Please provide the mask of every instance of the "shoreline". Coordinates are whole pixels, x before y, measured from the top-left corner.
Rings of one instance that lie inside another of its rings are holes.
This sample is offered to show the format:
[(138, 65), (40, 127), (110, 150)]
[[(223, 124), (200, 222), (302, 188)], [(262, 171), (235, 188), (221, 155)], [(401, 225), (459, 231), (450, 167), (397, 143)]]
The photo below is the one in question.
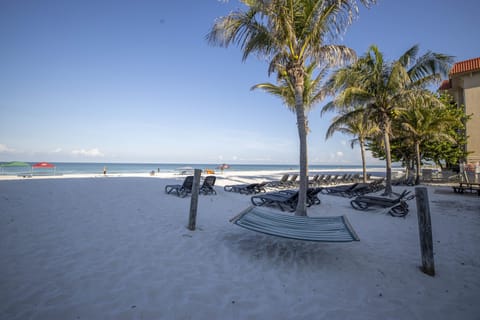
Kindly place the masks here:
[[(158, 172), (154, 171), (154, 175), (150, 172), (141, 173), (139, 172), (113, 172), (105, 174), (101, 173), (77, 173), (39, 174), (32, 173), (8, 174), (0, 174), (0, 181), (5, 180), (17, 180), (40, 179), (58, 179), (81, 178), (102, 178), (125, 177), (138, 177), (161, 178), (169, 179), (183, 177), (187, 176), (187, 174), (179, 174), (178, 172), (168, 171), (162, 171)], [(280, 175), (288, 173), (289, 174), (298, 173), (298, 170), (294, 169), (278, 170), (232, 170), (228, 169), (223, 171), (215, 170), (212, 175), (219, 177), (228, 178), (232, 176), (264, 176), (278, 178)], [(333, 174), (356, 173), (362, 173), (362, 169), (354, 168), (339, 168), (335, 169), (314, 169), (309, 171), (309, 176), (316, 174)], [(384, 177), (385, 175), (384, 168), (378, 167), (367, 169), (367, 173), (371, 174), (376, 177)], [(400, 168), (394, 168), (392, 171), (392, 177), (403, 174), (405, 170)], [(201, 175), (207, 175), (203, 171)]]

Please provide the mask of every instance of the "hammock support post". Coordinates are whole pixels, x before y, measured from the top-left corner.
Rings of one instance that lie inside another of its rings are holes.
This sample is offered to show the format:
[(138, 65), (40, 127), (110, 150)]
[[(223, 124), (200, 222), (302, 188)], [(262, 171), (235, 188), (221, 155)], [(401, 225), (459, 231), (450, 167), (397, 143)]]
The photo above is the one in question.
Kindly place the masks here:
[(194, 176), (192, 188), (191, 202), (190, 206), (189, 217), (188, 229), (194, 231), (196, 227), (196, 220), (198, 204), (199, 191), (200, 179), (202, 170), (198, 169), (194, 169)]
[(430, 276), (435, 276), (435, 272), (433, 250), (432, 230), (430, 212), (428, 194), (427, 188), (423, 187), (415, 187), (415, 194), (417, 206), (417, 211), (419, 230), (420, 243), (422, 260), (422, 266), (420, 269), (426, 274)]

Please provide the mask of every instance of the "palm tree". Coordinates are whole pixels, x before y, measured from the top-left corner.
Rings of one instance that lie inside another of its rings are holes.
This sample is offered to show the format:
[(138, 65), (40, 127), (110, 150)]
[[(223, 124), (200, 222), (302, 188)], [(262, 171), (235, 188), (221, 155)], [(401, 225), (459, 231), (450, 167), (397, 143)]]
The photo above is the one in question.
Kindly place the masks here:
[[(336, 38), (352, 21), (358, 11), (357, 0), (240, 0), (247, 7), (245, 11), (236, 11), (217, 20), (207, 36), (207, 40), (212, 44), (227, 47), (232, 44), (240, 46), (243, 51), (243, 60), (247, 59), (250, 54), (255, 53), (269, 60), (269, 74), (276, 72), (287, 78), (294, 91), (295, 112), (300, 143), (300, 181), (298, 205), (296, 211), (296, 215), (306, 215), (306, 193), (308, 185), (307, 142), (307, 119), (304, 98), (306, 65), (336, 65), (354, 56), (354, 51), (343, 46), (338, 46), (324, 43)], [(358, 0), (367, 6), (377, 0)]]
[[(306, 69), (304, 73), (304, 81), (303, 102), (306, 113), (312, 109), (314, 105), (321, 101), (325, 98), (326, 94), (322, 87), (322, 80), (327, 72), (327, 68), (323, 68), (314, 78), (313, 74), (317, 66), (311, 63)], [(280, 72), (277, 79), (278, 85), (270, 83), (262, 83), (255, 85), (251, 88), (252, 90), (259, 89), (278, 97), (283, 100), (284, 104), (293, 112), (295, 112), (295, 89), (288, 77), (281, 75), (285, 73)], [(309, 131), (308, 124), (307, 126), (307, 132)]]
[(398, 120), (402, 130), (402, 137), (405, 137), (404, 141), (412, 141), (415, 157), (416, 177), (415, 184), (420, 184), (421, 154), (421, 147), (423, 143), (435, 141), (446, 140), (451, 142), (455, 140), (448, 133), (448, 129), (453, 126), (457, 125), (460, 120), (452, 117), (445, 109), (443, 103), (436, 100), (426, 101), (418, 99), (408, 109), (401, 113)]
[(366, 141), (379, 134), (380, 130), (378, 126), (369, 120), (368, 114), (364, 113), (364, 108), (360, 107), (353, 110), (346, 111), (335, 117), (334, 118), (326, 133), (326, 139), (332, 137), (335, 132), (338, 132), (355, 137), (350, 140), (352, 149), (353, 149), (356, 144), (359, 144), (361, 153), (363, 180), (366, 184), (366, 168), (365, 145)]
[(364, 106), (365, 111), (371, 115), (371, 121), (377, 122), (383, 134), (383, 141), (386, 164), (386, 183), (385, 194), (390, 196), (392, 192), (391, 177), (391, 168), (392, 160), (390, 146), (390, 140), (392, 136), (392, 123), (400, 112), (410, 104), (413, 98), (433, 98), (433, 94), (426, 90), (417, 90), (420, 88), (424, 88), (434, 81), (439, 80), (441, 75), (446, 75), (450, 67), (452, 60), (451, 56), (429, 52), (416, 59), (419, 50), (417, 44), (406, 51), (399, 59), (389, 63), (385, 61), (382, 53), (374, 45), (369, 48), (366, 54), (351, 66), (341, 69), (334, 73), (328, 82), (327, 88), (337, 93), (333, 101), (323, 107), (323, 112), (337, 108), (341, 110), (355, 106)]

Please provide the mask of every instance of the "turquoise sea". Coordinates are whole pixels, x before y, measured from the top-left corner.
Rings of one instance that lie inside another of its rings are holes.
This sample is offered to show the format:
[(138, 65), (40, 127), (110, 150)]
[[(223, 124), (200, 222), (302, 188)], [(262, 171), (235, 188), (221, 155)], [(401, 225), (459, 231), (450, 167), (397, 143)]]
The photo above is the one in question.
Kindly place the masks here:
[[(187, 168), (210, 169), (219, 170), (218, 164), (205, 164), (199, 163), (195, 164), (187, 163), (90, 163), (84, 162), (80, 163), (66, 162), (51, 162), (56, 167), (53, 169), (48, 168), (42, 169), (33, 169), (33, 173), (44, 174), (69, 175), (70, 174), (102, 174), (105, 167), (108, 174), (148, 173), (152, 171), (159, 172), (177, 172)], [(299, 170), (299, 165), (277, 164), (229, 164), (228, 171), (271, 171), (294, 170)], [(360, 165), (309, 165), (309, 172), (319, 171), (324, 172), (357, 172), (362, 169)], [(28, 163), (30, 166), (18, 167), (2, 167), (0, 173), (4, 175), (24, 173), (32, 172), (31, 166), (35, 163)], [(368, 172), (380, 175), (384, 174), (384, 167), (378, 166), (367, 166)]]

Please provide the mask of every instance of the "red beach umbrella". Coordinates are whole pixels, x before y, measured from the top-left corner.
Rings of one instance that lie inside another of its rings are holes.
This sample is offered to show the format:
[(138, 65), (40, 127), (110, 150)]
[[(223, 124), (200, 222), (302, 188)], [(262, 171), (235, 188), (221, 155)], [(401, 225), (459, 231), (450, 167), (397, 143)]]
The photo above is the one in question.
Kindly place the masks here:
[(50, 163), (44, 162), (40, 162), (33, 165), (32, 166), (32, 171), (33, 173), (33, 169), (49, 169), (53, 168), (53, 173), (55, 176), (55, 169), (56, 171), (55, 165), (54, 165)]
[(54, 168), (55, 166), (53, 164), (45, 162), (41, 162), (37, 163), (31, 166), (34, 168)]

